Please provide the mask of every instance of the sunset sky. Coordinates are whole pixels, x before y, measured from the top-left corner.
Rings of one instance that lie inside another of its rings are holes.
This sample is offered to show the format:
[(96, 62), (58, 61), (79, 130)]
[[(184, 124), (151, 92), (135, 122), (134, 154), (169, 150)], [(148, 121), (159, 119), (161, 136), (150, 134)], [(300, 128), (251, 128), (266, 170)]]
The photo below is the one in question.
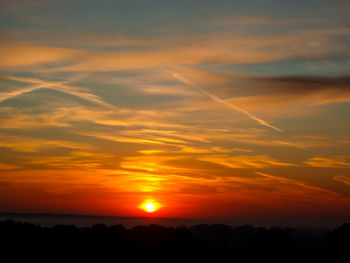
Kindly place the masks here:
[[(348, 0), (235, 0), (104, 0), (100, 1), (84, 0), (2, 0), (0, 7), (0, 212), (54, 213), (123, 216), (151, 216), (175, 218), (220, 218), (240, 221), (321, 222), (341, 222), (350, 220), (350, 4)], [(146, 200), (153, 200), (159, 209), (151, 215), (139, 208)]]

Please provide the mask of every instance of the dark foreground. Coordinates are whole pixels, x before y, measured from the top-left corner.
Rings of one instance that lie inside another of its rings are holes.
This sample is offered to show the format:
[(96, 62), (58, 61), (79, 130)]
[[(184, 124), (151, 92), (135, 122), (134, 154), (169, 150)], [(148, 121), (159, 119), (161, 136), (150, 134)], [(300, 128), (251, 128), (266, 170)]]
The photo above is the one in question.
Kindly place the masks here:
[(27, 223), (20, 223), (12, 221), (0, 221), (0, 261), (10, 255), (8, 262), (16, 262), (21, 259), (27, 261), (34, 258), (34, 262), (49, 262), (57, 260), (71, 262), (80, 262), (87, 260), (97, 262), (241, 262), (260, 261), (264, 259), (275, 262), (294, 262), (308, 260), (313, 263), (319, 260), (331, 262), (345, 262), (349, 259), (350, 243), (350, 224), (346, 224), (333, 230), (327, 229), (293, 228), (274, 228), (268, 229), (249, 226), (234, 227), (223, 225), (201, 225), (190, 227), (164, 227), (159, 225), (139, 226), (127, 230), (121, 225), (107, 227), (103, 225), (97, 225), (87, 228), (78, 228), (72, 225), (60, 225), (53, 227), (43, 227)]

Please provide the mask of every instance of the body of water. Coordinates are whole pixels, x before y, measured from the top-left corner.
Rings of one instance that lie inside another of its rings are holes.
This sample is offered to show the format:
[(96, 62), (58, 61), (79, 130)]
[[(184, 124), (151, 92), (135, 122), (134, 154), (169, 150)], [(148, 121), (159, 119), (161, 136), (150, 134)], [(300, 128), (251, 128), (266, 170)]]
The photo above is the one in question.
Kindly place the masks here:
[(202, 224), (222, 224), (234, 226), (251, 225), (265, 227), (271, 227), (276, 226), (281, 227), (285, 226), (294, 227), (336, 227), (346, 223), (342, 221), (332, 222), (317, 220), (300, 221), (292, 220), (281, 221), (275, 220), (243, 220), (221, 219), (184, 219), (162, 218), (152, 218), (130, 217), (99, 216), (83, 215), (72, 215), (50, 214), (35, 214), (13, 213), (0, 213), (0, 221), (9, 220), (13, 220), (19, 222), (25, 222), (48, 227), (58, 225), (74, 225), (78, 227), (89, 227), (98, 224), (104, 224), (108, 226), (120, 224), (127, 228), (131, 228), (138, 225), (148, 225), (155, 224), (165, 226), (171, 226), (175, 227), (182, 226), (190, 226)]

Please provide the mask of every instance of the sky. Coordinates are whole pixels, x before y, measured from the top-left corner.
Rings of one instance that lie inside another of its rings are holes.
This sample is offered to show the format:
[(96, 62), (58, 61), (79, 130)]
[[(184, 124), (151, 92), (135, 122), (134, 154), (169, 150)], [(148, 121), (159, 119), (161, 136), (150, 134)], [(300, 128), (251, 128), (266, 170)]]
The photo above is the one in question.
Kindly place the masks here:
[[(241, 222), (300, 222), (316, 224), (350, 221), (350, 36), (349, 1), (295, 0), (210, 1), (206, 0), (104, 0), (100, 1), (32, 0), (1, 0), (0, 8), (0, 212), (54, 213), (123, 216), (151, 216), (173, 218), (231, 219)], [(153, 200), (159, 209), (151, 215), (139, 208), (146, 200)]]

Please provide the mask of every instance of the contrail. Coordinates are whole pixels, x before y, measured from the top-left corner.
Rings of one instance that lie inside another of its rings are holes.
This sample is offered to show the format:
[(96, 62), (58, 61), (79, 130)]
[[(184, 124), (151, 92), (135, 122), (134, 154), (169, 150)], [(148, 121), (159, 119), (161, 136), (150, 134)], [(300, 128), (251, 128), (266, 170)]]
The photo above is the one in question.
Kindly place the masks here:
[(177, 73), (173, 72), (170, 71), (165, 69), (165, 71), (166, 71), (172, 75), (172, 77), (196, 89), (204, 95), (208, 97), (214, 101), (222, 104), (236, 111), (238, 111), (244, 114), (250, 118), (251, 119), (259, 123), (260, 124), (273, 129), (280, 132), (284, 132), (282, 130), (278, 128), (259, 118), (249, 112), (248, 111), (238, 107), (212, 94), (201, 88), (189, 80), (183, 77)]
[(110, 108), (114, 107), (113, 106), (105, 102), (98, 96), (84, 91), (80, 88), (69, 86), (65, 84), (76, 80), (81, 78), (82, 76), (77, 77), (61, 82), (50, 82), (32, 78), (26, 78), (11, 76), (3, 76), (2, 78), (8, 79), (20, 82), (31, 83), (36, 85), (13, 91), (5, 93), (0, 93), (0, 102), (19, 96), (19, 95), (41, 89), (48, 89), (57, 90), (64, 93), (69, 94), (94, 103)]

